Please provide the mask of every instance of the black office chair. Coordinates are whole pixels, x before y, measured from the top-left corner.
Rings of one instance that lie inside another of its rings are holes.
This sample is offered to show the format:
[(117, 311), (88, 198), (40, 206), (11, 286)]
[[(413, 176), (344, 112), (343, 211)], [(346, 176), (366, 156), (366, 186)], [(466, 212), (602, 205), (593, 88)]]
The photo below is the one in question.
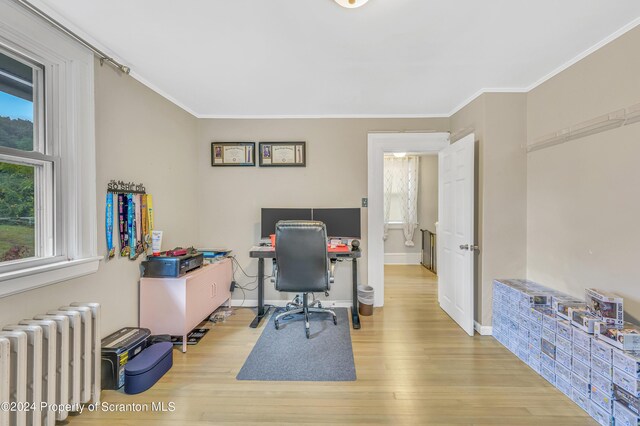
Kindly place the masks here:
[(332, 315), (334, 324), (337, 324), (337, 317), (334, 311), (323, 308), (319, 300), (315, 300), (309, 305), (308, 293), (323, 292), (327, 295), (333, 280), (334, 263), (329, 261), (327, 249), (327, 235), (324, 223), (315, 221), (279, 221), (276, 225), (276, 244), (275, 248), (276, 258), (274, 264), (274, 280), (276, 290), (283, 292), (291, 292), (302, 293), (302, 302), (298, 294), (292, 303), (287, 304), (286, 311), (277, 315), (274, 322), (277, 330), (280, 326), (279, 322), (283, 317), (304, 313), (306, 338), (310, 338), (310, 331), (309, 314), (314, 313), (327, 313)]

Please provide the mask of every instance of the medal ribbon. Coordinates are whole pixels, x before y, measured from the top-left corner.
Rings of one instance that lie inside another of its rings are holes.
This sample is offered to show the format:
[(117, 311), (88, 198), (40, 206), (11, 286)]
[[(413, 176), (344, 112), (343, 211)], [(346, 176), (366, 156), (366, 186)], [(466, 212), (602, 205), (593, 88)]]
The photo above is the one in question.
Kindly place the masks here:
[(106, 198), (105, 225), (106, 225), (106, 240), (108, 251), (108, 258), (110, 259), (115, 256), (115, 250), (113, 242), (113, 222), (114, 218), (113, 211), (113, 203), (114, 199), (113, 197), (113, 193), (107, 191)]
[(118, 195), (118, 211), (119, 221), (120, 243), (120, 255), (123, 257), (129, 257), (128, 232), (128, 205), (127, 198), (126, 194), (120, 193)]
[(141, 215), (142, 237), (142, 249), (145, 253), (148, 249), (149, 243), (148, 239), (149, 235), (148, 229), (149, 227), (148, 218), (147, 199), (147, 195), (143, 194), (141, 198)]
[(136, 245), (136, 259), (143, 251), (142, 232), (141, 213), (141, 209), (142, 205), (141, 198), (142, 200), (141, 194), (134, 194), (135, 216), (135, 223)]
[(129, 246), (129, 259), (135, 259), (136, 253), (135, 251), (136, 247), (136, 242), (135, 219), (135, 206), (133, 194), (129, 193), (127, 196), (127, 214), (128, 224), (127, 230)]

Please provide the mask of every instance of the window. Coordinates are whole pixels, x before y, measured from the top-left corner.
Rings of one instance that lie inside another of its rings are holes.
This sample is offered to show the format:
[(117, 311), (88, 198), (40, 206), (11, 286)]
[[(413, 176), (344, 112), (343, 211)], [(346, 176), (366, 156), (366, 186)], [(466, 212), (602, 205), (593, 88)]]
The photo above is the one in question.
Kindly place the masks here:
[(93, 56), (91, 52), (13, 2), (1, 2), (0, 7), (0, 297), (94, 272), (98, 268), (95, 193), (95, 151), (93, 118)]
[(417, 208), (419, 157), (415, 156), (385, 156), (384, 161), (384, 239), (388, 234), (389, 225), (402, 225), (406, 246), (413, 246), (413, 235), (417, 225)]
[(15, 270), (23, 260), (52, 257), (54, 253), (50, 245), (53, 215), (50, 195), (53, 191), (54, 184), (52, 172), (55, 164), (55, 158), (49, 154), (43, 135), (39, 130), (44, 114), (43, 107), (43, 69), (41, 65), (30, 63), (26, 60), (4, 50), (0, 51), (0, 262), (6, 269), (9, 264), (13, 264)]

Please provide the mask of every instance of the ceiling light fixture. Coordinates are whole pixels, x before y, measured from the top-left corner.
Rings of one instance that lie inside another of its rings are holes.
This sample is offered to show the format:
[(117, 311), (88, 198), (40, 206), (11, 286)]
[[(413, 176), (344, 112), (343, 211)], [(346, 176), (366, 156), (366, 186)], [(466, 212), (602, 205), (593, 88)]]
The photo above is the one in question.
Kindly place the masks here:
[(368, 0), (335, 0), (336, 2), (337, 3), (343, 7), (348, 8), (356, 8), (361, 6), (368, 2)]

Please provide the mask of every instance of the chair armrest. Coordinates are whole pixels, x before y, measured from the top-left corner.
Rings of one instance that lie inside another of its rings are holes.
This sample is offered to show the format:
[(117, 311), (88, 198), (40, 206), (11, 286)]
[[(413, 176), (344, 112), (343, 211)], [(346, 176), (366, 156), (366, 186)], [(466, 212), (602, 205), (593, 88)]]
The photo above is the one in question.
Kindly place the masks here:
[(330, 284), (335, 282), (335, 267), (337, 262), (335, 259), (331, 259), (333, 260), (330, 260), (329, 275), (329, 282)]
[(270, 279), (271, 282), (274, 283), (276, 282), (278, 270), (277, 265), (277, 263), (275, 259), (273, 259), (272, 262), (273, 265), (272, 270), (272, 275)]

